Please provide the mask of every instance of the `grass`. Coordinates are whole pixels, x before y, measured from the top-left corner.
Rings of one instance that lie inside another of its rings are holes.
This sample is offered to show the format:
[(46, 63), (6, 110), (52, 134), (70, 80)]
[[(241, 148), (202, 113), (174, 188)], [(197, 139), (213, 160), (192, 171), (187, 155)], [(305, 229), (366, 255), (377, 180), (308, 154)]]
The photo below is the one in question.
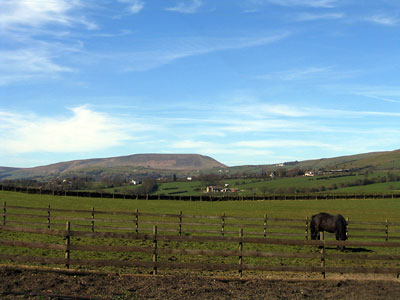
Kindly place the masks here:
[[(363, 174), (355, 174), (344, 176), (328, 176), (328, 175), (312, 177), (306, 177), (302, 176), (294, 177), (276, 177), (272, 180), (270, 177), (251, 179), (230, 179), (220, 180), (219, 185), (229, 184), (229, 187), (236, 190), (237, 195), (242, 196), (246, 196), (276, 194), (312, 193), (318, 191), (322, 194), (328, 193), (329, 194), (364, 194), (368, 193), (377, 194), (385, 194), (398, 193), (400, 189), (400, 181), (391, 182), (375, 183), (364, 185), (359, 184), (366, 179), (379, 182), (388, 175), (388, 171), (375, 171), (367, 175)], [(198, 196), (203, 195), (206, 187), (201, 181), (173, 181), (171, 182), (162, 182), (158, 183), (158, 189), (151, 194), (157, 195)], [(128, 193), (138, 186), (130, 185), (115, 188), (103, 189), (107, 192), (113, 192)]]
[[(400, 222), (400, 199), (350, 200), (317, 200), (257, 201), (211, 202), (159, 201), (89, 198), (42, 195), (32, 195), (1, 191), (0, 196), (0, 204), (6, 200), (8, 205), (14, 205), (36, 207), (45, 207), (75, 209), (83, 209), (90, 210), (94, 207), (98, 210), (123, 211), (134, 211), (138, 209), (142, 212), (170, 213), (176, 214), (181, 211), (188, 215), (213, 215), (220, 216), (224, 214), (234, 216), (263, 218), (264, 214), (268, 214), (268, 217), (301, 219), (321, 211), (325, 211), (333, 214), (340, 213), (354, 221), (383, 222), (387, 219), (393, 222)], [(111, 259), (151, 261), (151, 255), (140, 253), (123, 253), (76, 251), (72, 253), (72, 258), (93, 259)], [(170, 247), (180, 249), (202, 249), (237, 250), (238, 245), (234, 243), (200, 243), (164, 242), (159, 244), (159, 247)], [(160, 261), (198, 262), (207, 263), (237, 263), (237, 257), (205, 257), (178, 255), (171, 256), (160, 256)], [(72, 244), (127, 245), (146, 247), (151, 247), (152, 241), (142, 241), (118, 239), (86, 239), (73, 238)], [(244, 244), (244, 250), (253, 250), (271, 252), (284, 252), (289, 251), (318, 253), (319, 249), (312, 247), (302, 247), (274, 245)], [(10, 240), (21, 240), (63, 244), (63, 239), (32, 234), (12, 233), (4, 231), (0, 233), (0, 238)], [(29, 249), (17, 247), (0, 247), (1, 253), (55, 257), (63, 257), (63, 252), (38, 249)], [(275, 265), (288, 264), (300, 265), (309, 264), (318, 265), (318, 260), (294, 259), (290, 260), (276, 258), (266, 259), (245, 258), (246, 264), (262, 264), (266, 263)], [(400, 248), (376, 248), (368, 250), (367, 254), (381, 254), (400, 255)], [(365, 261), (365, 265), (371, 267), (375, 266), (400, 267), (400, 262)], [(150, 270), (134, 270), (127, 268), (118, 269), (113, 267), (102, 268), (107, 271), (138, 272), (146, 273)], [(328, 261), (327, 265), (342, 265), (351, 266), (356, 265), (357, 261)], [(232, 229), (227, 225), (226, 229), (236, 231), (238, 226), (231, 225)], [(327, 249), (327, 253), (337, 253), (337, 249)], [(211, 220), (218, 224), (221, 220)], [(70, 213), (71, 217), (80, 215)]]
[(268, 201), (236, 201), (200, 202), (157, 200), (113, 199), (93, 198), (61, 196), (41, 195), (30, 195), (22, 193), (8, 192), (0, 191), (0, 205), (5, 201), (10, 205), (15, 205), (37, 207), (48, 207), (49, 204), (53, 208), (83, 209), (90, 210), (94, 207), (98, 210), (125, 211), (134, 211), (138, 209), (143, 212), (172, 213), (178, 213), (182, 210), (184, 214), (213, 215), (221, 215), (225, 213), (233, 216), (262, 217), (266, 214), (271, 217), (302, 218), (301, 219), (321, 211), (325, 211), (333, 214), (340, 213), (354, 220), (363, 221), (384, 221), (385, 219), (396, 220), (400, 220), (400, 199), (338, 200), (294, 200), (276, 201), (272, 200)]

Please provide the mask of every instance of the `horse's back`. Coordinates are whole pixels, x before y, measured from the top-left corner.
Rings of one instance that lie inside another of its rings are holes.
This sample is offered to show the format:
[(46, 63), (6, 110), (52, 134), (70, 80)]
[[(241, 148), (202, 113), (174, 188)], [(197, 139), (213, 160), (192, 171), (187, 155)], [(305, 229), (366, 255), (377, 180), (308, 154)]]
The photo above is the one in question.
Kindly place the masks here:
[(336, 218), (336, 216), (334, 216), (328, 213), (322, 212), (320, 213), (312, 216), (312, 220), (314, 220), (316, 226), (318, 231), (326, 231), (331, 233), (335, 232)]

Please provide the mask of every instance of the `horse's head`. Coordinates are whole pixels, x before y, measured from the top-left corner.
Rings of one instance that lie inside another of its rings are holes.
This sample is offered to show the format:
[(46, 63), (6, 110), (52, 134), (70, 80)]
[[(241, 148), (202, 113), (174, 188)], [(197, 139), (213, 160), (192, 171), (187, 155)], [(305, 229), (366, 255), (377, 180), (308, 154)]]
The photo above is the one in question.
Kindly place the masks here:
[(311, 240), (317, 240), (319, 239), (319, 235), (317, 234), (320, 233), (311, 227)]
[(340, 215), (339, 214), (336, 223), (336, 232), (337, 240), (341, 240), (343, 241), (347, 240), (347, 223), (345, 219)]

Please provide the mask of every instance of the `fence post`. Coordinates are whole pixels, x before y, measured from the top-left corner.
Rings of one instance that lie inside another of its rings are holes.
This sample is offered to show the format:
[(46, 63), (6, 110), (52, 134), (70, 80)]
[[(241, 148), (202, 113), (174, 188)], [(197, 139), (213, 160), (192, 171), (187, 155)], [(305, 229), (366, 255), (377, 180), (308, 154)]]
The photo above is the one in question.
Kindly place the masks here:
[(3, 208), (3, 224), (5, 227), (6, 223), (6, 201), (4, 201)]
[(50, 229), (51, 227), (51, 217), (50, 208), (50, 204), (48, 207), (47, 225), (47, 228)]
[[(324, 232), (322, 232), (324, 231), (320, 232), (320, 240), (324, 241), (323, 242), (323, 244), (321, 250), (321, 267), (325, 268), (325, 245)], [(326, 278), (326, 274), (323, 270), (322, 275), (324, 279)]]
[(135, 226), (136, 234), (140, 233), (139, 232), (139, 218), (138, 213), (139, 215), (139, 211), (140, 210), (136, 209), (136, 213), (135, 218), (136, 216), (135, 222)]
[(91, 231), (94, 232), (95, 230), (95, 209), (93, 206), (92, 210), (91, 219)]
[(153, 264), (154, 262), (153, 271), (153, 275), (157, 275), (157, 264), (156, 266), (157, 260), (157, 225), (153, 225)]
[(388, 241), (389, 235), (389, 228), (388, 219), (386, 219), (385, 230), (386, 237), (385, 240)]
[(65, 266), (68, 270), (70, 266), (69, 259), (70, 261), (70, 246), (71, 242), (70, 235), (70, 221), (67, 221), (66, 224), (66, 228), (65, 245), (66, 247), (65, 254), (66, 263)]
[(305, 233), (305, 239), (308, 240), (308, 235), (309, 225), (308, 216), (306, 216), (306, 220)]
[[(239, 244), (239, 252), (242, 252), (243, 250), (243, 239), (242, 241), (243, 235), (243, 228), (240, 228), (239, 231), (239, 239), (240, 237)], [(239, 277), (242, 278), (243, 274), (242, 266), (243, 264), (243, 257), (241, 254), (239, 257)]]
[(264, 217), (264, 238), (266, 238), (267, 232), (267, 214), (265, 214)]
[(224, 212), (221, 219), (222, 219), (221, 229), (221, 233), (224, 238), (225, 219), (225, 214)]
[(182, 211), (180, 211), (179, 218), (179, 236), (183, 235), (182, 234)]

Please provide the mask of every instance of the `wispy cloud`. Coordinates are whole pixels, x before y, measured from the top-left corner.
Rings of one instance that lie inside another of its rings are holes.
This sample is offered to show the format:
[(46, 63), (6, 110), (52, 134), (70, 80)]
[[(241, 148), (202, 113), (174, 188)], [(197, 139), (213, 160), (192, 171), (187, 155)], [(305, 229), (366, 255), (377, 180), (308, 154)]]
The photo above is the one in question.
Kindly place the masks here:
[(0, 75), (0, 85), (6, 85), (10, 83), (21, 81), (46, 78), (55, 77), (60, 73), (69, 72), (73, 72), (75, 71), (71, 68), (58, 63), (53, 60), (54, 54), (48, 51), (48, 49), (42, 48), (30, 48), (13, 51), (0, 51), (0, 68), (2, 72)]
[(366, 21), (381, 25), (388, 26), (395, 26), (399, 24), (400, 23), (400, 19), (398, 17), (390, 16), (382, 14), (379, 14), (375, 15), (368, 17), (365, 18)]
[(266, 3), (267, 2), (278, 5), (291, 7), (292, 6), (317, 7), (315, 8), (332, 8), (336, 6), (337, 0), (266, 0)]
[(400, 103), (400, 89), (396, 87), (386, 86), (372, 86), (370, 87), (355, 87), (349, 88), (349, 89), (348, 93), (359, 96), (375, 99), (386, 102), (395, 103)]
[(0, 50), (0, 64), (2, 71), (0, 78), (0, 85), (7, 85), (16, 82), (49, 79), (57, 78), (59, 74), (76, 71), (73, 67), (67, 65), (67, 55), (81, 50), (82, 44), (69, 38), (71, 30), (75, 27), (84, 27), (89, 30), (97, 29), (97, 24), (88, 21), (81, 12), (85, 6), (80, 0), (49, 0), (43, 1), (21, 0), (6, 0), (0, 2), (0, 37), (7, 42), (7, 50)]
[(7, 30), (14, 29), (19, 26), (41, 27), (42, 26), (53, 23), (71, 27), (75, 23), (80, 23), (86, 25), (89, 29), (93, 29), (97, 26), (95, 24), (86, 20), (83, 16), (70, 14), (74, 10), (82, 7), (80, 0), (49, 0), (43, 1), (21, 0), (6, 0), (0, 2), (0, 25), (3, 30)]
[(315, 80), (320, 80), (333, 79), (337, 80), (340, 79), (344, 79), (352, 77), (356, 75), (361, 71), (357, 70), (340, 70), (333, 66), (321, 67), (316, 67), (312, 66), (301, 69), (296, 69), (288, 70), (273, 72), (257, 76), (256, 77), (257, 79), (266, 80), (296, 81)]
[(320, 142), (316, 141), (295, 140), (297, 139), (289, 140), (285, 139), (273, 140), (267, 140), (259, 140), (243, 141), (237, 142), (232, 145), (236, 146), (254, 148), (275, 148), (298, 147), (309, 147), (328, 148), (330, 149), (339, 148), (334, 145)]
[(128, 53), (124, 53), (108, 55), (100, 54), (98, 59), (108, 59), (112, 60), (117, 59), (124, 61), (125, 71), (144, 71), (156, 68), (174, 61), (188, 57), (202, 55), (215, 52), (241, 49), (261, 46), (280, 41), (290, 36), (289, 31), (275, 34), (253, 36), (226, 38), (203, 37), (185, 38), (173, 38), (166, 40), (155, 40), (149, 45), (143, 46), (150, 49), (138, 52), (134, 50)]
[(124, 141), (133, 138), (123, 131), (123, 125), (117, 119), (110, 116), (105, 113), (96, 112), (86, 107), (78, 107), (71, 109), (72, 115), (67, 117), (42, 118), (36, 115), (29, 115), (13, 113), (0, 112), (0, 119), (2, 126), (0, 126), (0, 136), (2, 136), (2, 142), (0, 148), (0, 152), (18, 153), (37, 152), (48, 152), (69, 153), (94, 151), (108, 148), (122, 144)]
[(295, 18), (296, 21), (309, 21), (328, 20), (333, 20), (342, 19), (346, 16), (345, 15), (344, 13), (323, 13), (319, 14), (311, 13), (302, 13), (298, 15)]
[(301, 69), (297, 69), (275, 72), (258, 76), (256, 77), (259, 79), (270, 79), (287, 81), (298, 80), (303, 80), (312, 78), (316, 76), (320, 77), (320, 75), (325, 76), (332, 73), (332, 67), (307, 67), (309, 68)]
[(186, 1), (181, 1), (176, 4), (176, 5), (172, 7), (166, 8), (167, 11), (180, 12), (178, 13), (191, 14), (196, 13), (201, 6), (203, 5), (203, 1), (201, 0), (184, 0)]
[(128, 11), (133, 14), (136, 14), (143, 10), (145, 3), (141, 0), (118, 0), (119, 2), (124, 3), (128, 5)]

